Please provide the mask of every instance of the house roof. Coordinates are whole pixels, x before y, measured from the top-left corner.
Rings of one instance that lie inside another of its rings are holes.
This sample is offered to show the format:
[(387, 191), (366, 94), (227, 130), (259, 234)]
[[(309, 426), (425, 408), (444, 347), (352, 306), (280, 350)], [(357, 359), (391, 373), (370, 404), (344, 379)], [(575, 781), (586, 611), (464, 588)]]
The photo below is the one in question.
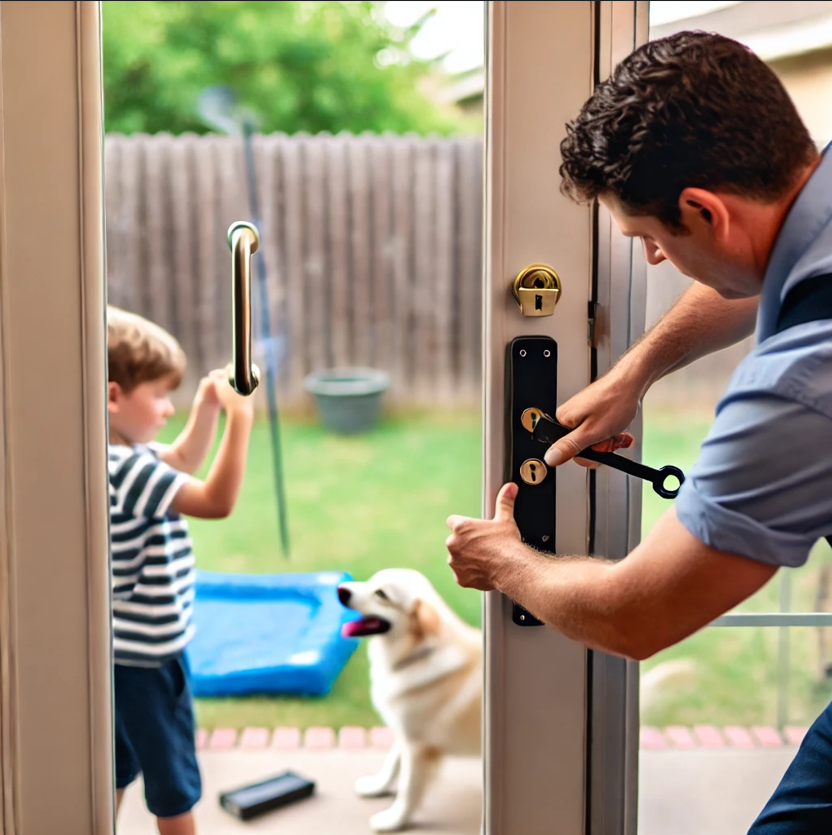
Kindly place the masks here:
[[(766, 61), (772, 61), (832, 47), (832, 0), (744, 0), (721, 8), (709, 9), (709, 4), (700, 4), (708, 11), (651, 27), (650, 38), (659, 38), (688, 29), (715, 31), (744, 43)], [(444, 102), (460, 102), (482, 96), (484, 88), (484, 73), (480, 71), (461, 76), (437, 93)]]

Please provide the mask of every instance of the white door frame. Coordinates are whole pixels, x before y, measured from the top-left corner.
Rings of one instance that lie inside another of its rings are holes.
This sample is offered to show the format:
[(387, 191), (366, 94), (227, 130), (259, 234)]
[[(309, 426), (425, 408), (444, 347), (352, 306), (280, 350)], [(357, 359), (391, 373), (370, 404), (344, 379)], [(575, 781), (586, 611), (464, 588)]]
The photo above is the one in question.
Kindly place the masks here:
[[(2, 756), (0, 811), (5, 835), (111, 835), (113, 828), (112, 700), (108, 536), (100, 4), (94, 0), (4, 0), (0, 5), (2, 126), (0, 304), (0, 471), (0, 508), (4, 521), (0, 539), (0, 748)], [(553, 336), (560, 346), (559, 401), (588, 383), (594, 362), (602, 371), (638, 331), (643, 285), (631, 278), (634, 254), (610, 230), (609, 219), (558, 194), (558, 142), (597, 80), (644, 35), (645, 3), (500, 0), (489, 3), (488, 119), (486, 221), (484, 511), (490, 513), (503, 476), (503, 356), (506, 343), (516, 335), (539, 333)], [(492, 593), (485, 600), (487, 655), (485, 826), (488, 834), (634, 835), (634, 681), (632, 666), (587, 651), (544, 627), (514, 628), (506, 600)], [(638, 494), (614, 474), (600, 473), (592, 478), (570, 465), (558, 473), (558, 550), (585, 554), (592, 539), (597, 552), (623, 556), (638, 536)], [(553, 318), (524, 321), (507, 290), (517, 270), (535, 260), (552, 264), (564, 281), (564, 293)], [(587, 345), (587, 305), (597, 292), (600, 337), (595, 355)]]
[(100, 10), (98, 2), (4, 0), (0, 5), (0, 54), (2, 58), (2, 172), (0, 288), (0, 330), (2, 351), (0, 427), (2, 431), (0, 505), (4, 522), (0, 538), (0, 627), (3, 832), (7, 835), (111, 833), (113, 829), (108, 512), (106, 405)]
[[(603, 372), (641, 331), (644, 321), (644, 270), (636, 261), (631, 242), (612, 232), (609, 217), (573, 203), (559, 193), (559, 143), (596, 82), (606, 77), (614, 65), (647, 36), (647, 2), (545, 2), (496, 0), (488, 4), (485, 287), (484, 298), (485, 461), (483, 513), (490, 517), (497, 492), (504, 481), (505, 347), (516, 336), (545, 334), (558, 342), (558, 402), (563, 402), (588, 384), (594, 371)], [(511, 602), (495, 592), (485, 598), (486, 663), (484, 820), (486, 834), (635, 835), (636, 785), (638, 748), (637, 665), (592, 652), (545, 627), (517, 627), (511, 620)], [(556, 546), (559, 553), (623, 557), (638, 540), (640, 524), (640, 485), (629, 486), (627, 477), (604, 469), (592, 476), (572, 464), (557, 471)], [(552, 318), (523, 318), (509, 291), (511, 280), (526, 264), (550, 264), (563, 280), (563, 293)], [(597, 301), (595, 348), (588, 343), (588, 302)]]

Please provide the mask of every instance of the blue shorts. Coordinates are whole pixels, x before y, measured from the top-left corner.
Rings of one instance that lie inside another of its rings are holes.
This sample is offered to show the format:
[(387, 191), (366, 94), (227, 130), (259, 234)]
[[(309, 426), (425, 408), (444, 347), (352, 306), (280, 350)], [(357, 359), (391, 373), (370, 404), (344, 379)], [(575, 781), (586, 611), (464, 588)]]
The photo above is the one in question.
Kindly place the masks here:
[(795, 757), (772, 796), (749, 831), (748, 835), (829, 835), (832, 831), (832, 703), (824, 711), (808, 731)]
[(121, 790), (132, 783), (141, 772), (144, 782), (146, 803), (150, 812), (158, 818), (174, 817), (189, 812), (201, 796), (201, 780), (195, 751), (195, 725), (187, 661), (182, 655), (157, 668), (132, 667), (118, 664), (114, 665), (116, 787)]

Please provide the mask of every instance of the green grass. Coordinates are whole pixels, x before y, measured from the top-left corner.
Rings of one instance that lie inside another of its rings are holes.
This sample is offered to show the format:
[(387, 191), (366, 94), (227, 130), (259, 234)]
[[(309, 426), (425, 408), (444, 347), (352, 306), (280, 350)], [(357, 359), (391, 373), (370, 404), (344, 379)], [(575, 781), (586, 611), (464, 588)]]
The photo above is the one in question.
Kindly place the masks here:
[[(732, 628), (720, 627), (705, 629), (651, 659), (644, 665), (645, 669), (663, 661), (676, 658), (693, 659), (697, 667), (696, 677), (686, 685), (669, 688), (667, 696), (641, 717), (644, 722), (657, 725), (706, 723), (723, 724), (774, 724), (777, 719), (778, 695), (778, 647), (780, 628)], [(711, 424), (711, 415), (653, 411), (647, 410), (645, 418), (644, 461), (654, 467), (673, 463), (687, 472), (696, 459), (699, 446)], [(798, 724), (811, 722), (832, 698), (832, 682), (820, 680), (815, 673), (818, 666), (817, 633), (813, 628), (793, 627), (788, 632), (790, 661), (787, 706), (787, 721)], [(790, 572), (792, 612), (814, 610), (819, 565), (832, 557), (827, 543), (819, 543), (805, 566)], [(741, 605), (736, 611), (761, 612), (779, 611), (781, 571), (760, 591)], [(645, 485), (643, 493), (643, 534), (649, 530), (669, 504)]]
[[(403, 420), (387, 420), (370, 434), (346, 439), (325, 433), (318, 425), (284, 421), (281, 428), (292, 560), (285, 562), (280, 549), (267, 424), (259, 420), (255, 426), (243, 492), (232, 517), (223, 521), (190, 520), (198, 567), (208, 570), (259, 573), (346, 570), (360, 580), (385, 567), (413, 567), (425, 573), (452, 607), (470, 623), (479, 624), (481, 594), (457, 587), (445, 561), (446, 517), (452, 513), (480, 516), (481, 436), (479, 413), (417, 416)], [(198, 720), (203, 727), (262, 725), (371, 725), (379, 722), (369, 702), (367, 648), (362, 644), (341, 673), (331, 694), (324, 698), (200, 699), (197, 703)], [(172, 422), (159, 440), (169, 442), (181, 428), (181, 422)]]
[[(261, 573), (345, 570), (361, 580), (383, 567), (415, 567), (426, 574), (454, 609), (470, 623), (480, 623), (480, 594), (457, 587), (446, 564), (444, 519), (451, 513), (480, 515), (481, 437), (479, 414), (423, 415), (387, 421), (370, 434), (355, 438), (338, 438), (307, 422), (283, 421), (282, 434), (292, 553), (288, 564), (280, 553), (267, 426), (262, 420), (255, 427), (242, 497), (230, 520), (191, 522), (198, 565), (207, 570)], [(648, 662), (645, 667), (670, 658), (693, 658), (698, 668), (692, 683), (670, 687), (662, 701), (643, 715), (643, 721), (662, 725), (679, 723), (750, 724), (776, 721), (778, 629), (706, 629)], [(203, 727), (371, 725), (378, 721), (369, 701), (367, 648), (362, 644), (337, 680), (331, 694), (323, 698), (279, 698), (203, 699), (197, 702), (198, 720)], [(644, 461), (655, 466), (674, 463), (687, 472), (710, 425), (710, 414), (664, 413), (648, 408), (645, 423)], [(815, 683), (816, 636), (812, 628), (791, 629), (789, 722), (809, 722), (831, 698), (832, 683)], [(820, 547), (808, 566), (792, 572), (792, 610), (812, 610), (818, 563), (831, 557), (825, 545)], [(778, 610), (779, 582), (777, 578), (741, 607), (752, 612)], [(647, 531), (669, 504), (644, 487), (643, 530)], [(170, 440), (182, 425), (175, 422), (160, 440)]]

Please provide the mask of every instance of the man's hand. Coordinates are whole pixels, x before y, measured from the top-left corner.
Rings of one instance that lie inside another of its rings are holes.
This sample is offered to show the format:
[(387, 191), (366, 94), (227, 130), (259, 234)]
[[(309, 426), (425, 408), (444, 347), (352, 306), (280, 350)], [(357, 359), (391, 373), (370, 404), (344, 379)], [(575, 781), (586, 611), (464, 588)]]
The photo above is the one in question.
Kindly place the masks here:
[(598, 465), (576, 457), (579, 452), (590, 447), (606, 452), (613, 452), (618, 449), (631, 447), (635, 438), (625, 431), (637, 415), (642, 387), (614, 369), (564, 403), (557, 411), (556, 418), (559, 423), (574, 430), (549, 447), (545, 455), (546, 464), (554, 467), (574, 458), (577, 463), (590, 467)]
[(511, 571), (518, 553), (524, 547), (513, 514), (518, 488), (516, 484), (510, 483), (503, 486), (497, 497), (494, 520), (481, 520), (455, 515), (450, 516), (446, 523), (452, 532), (446, 541), (449, 557), (449, 564), (459, 585), (463, 587), (489, 591), (499, 587), (499, 577), (506, 571)]

